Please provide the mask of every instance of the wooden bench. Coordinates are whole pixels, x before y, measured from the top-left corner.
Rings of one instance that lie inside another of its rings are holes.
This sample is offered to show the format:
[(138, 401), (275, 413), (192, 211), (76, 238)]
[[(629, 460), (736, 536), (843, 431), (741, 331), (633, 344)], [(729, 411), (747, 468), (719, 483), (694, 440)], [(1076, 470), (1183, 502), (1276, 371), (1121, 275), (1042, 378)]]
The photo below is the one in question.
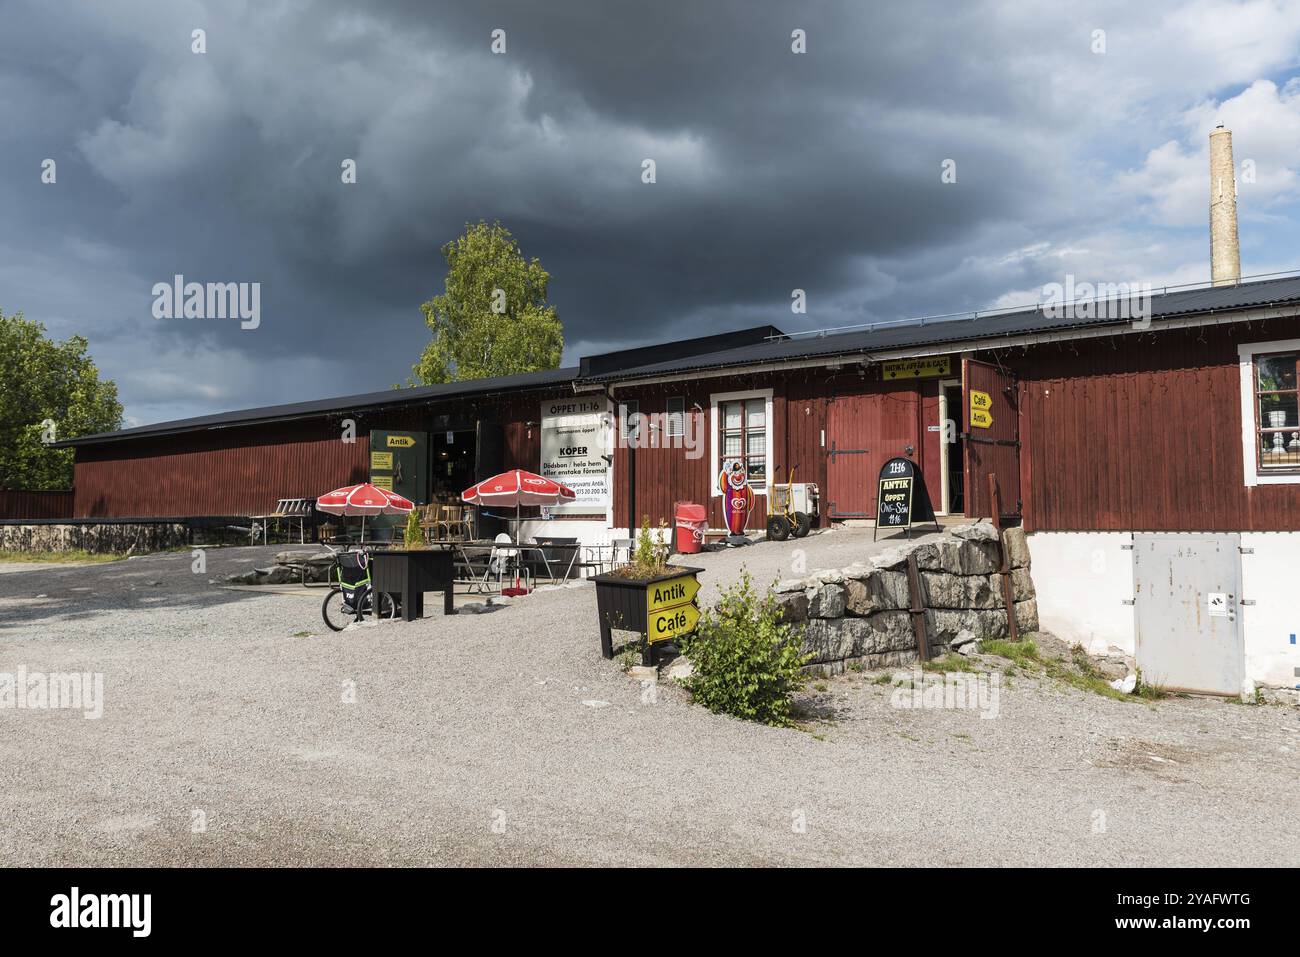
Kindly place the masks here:
[(298, 521), (300, 532), (300, 544), (305, 544), (305, 520), (313, 515), (314, 499), (304, 498), (285, 498), (278, 500), (274, 510), (270, 513), (250, 517), (250, 545), (255, 543), (260, 522), (263, 543), (267, 542), (270, 521), (274, 519), (278, 522), (283, 519)]

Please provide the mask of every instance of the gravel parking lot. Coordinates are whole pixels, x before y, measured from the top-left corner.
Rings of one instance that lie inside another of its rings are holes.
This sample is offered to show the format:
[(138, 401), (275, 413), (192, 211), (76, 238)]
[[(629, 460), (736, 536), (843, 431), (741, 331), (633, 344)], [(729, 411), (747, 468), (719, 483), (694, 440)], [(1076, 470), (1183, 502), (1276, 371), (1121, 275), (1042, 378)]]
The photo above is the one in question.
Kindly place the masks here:
[[(1300, 861), (1300, 825), (1295, 812), (1300, 751), (1300, 711), (1203, 699), (1121, 702), (1021, 674), (1003, 684), (995, 720), (971, 711), (891, 708), (892, 687), (854, 673), (810, 686), (808, 731), (769, 729), (710, 714), (662, 684), (652, 696), (598, 654), (594, 591), (589, 585), (540, 592), (493, 613), (390, 623), (335, 634), (324, 631), (318, 609), (322, 591), (268, 595), (214, 583), (276, 549), (211, 549), (204, 574), (193, 573), (189, 552), (162, 554), (102, 566), (0, 567), (0, 671), (103, 672), (104, 712), (98, 721), (58, 710), (0, 710), (0, 859), (15, 865), (509, 864), (1294, 865)], [(702, 556), (706, 601), (745, 564), (760, 582), (864, 558), (871, 533), (850, 530)]]

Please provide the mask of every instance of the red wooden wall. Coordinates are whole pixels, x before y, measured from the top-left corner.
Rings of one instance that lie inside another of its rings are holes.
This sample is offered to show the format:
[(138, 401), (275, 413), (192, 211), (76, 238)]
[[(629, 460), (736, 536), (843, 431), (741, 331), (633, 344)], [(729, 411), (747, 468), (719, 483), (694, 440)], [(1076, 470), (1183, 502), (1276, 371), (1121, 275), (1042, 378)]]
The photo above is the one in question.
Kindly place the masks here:
[(541, 401), (527, 394), (501, 399), (484, 399), (363, 413), (350, 416), (356, 422), (355, 443), (342, 442), (342, 415), (303, 420), (211, 430), (80, 447), (76, 451), (73, 511), (74, 517), (154, 517), (243, 516), (269, 511), (281, 497), (315, 497), (337, 487), (369, 479), (369, 431), (374, 428), (434, 431), (444, 414), (452, 427), (472, 426), (481, 417), (504, 427), (504, 468), (517, 466), (536, 470), (541, 454), (537, 423)]
[(73, 492), (69, 490), (57, 490), (41, 491), (0, 489), (0, 519), (55, 519), (73, 517)]
[(75, 472), (75, 513), (77, 517), (170, 517), (251, 515), (269, 511), (280, 497), (316, 497), (331, 489), (368, 479), (369, 430), (359, 428), (355, 443), (341, 442), (341, 427), (325, 419), (192, 433), (77, 448)]
[(1300, 530), (1300, 485), (1244, 487), (1237, 343), (1300, 338), (1300, 320), (1287, 319), (1146, 334), (1134, 334), (1002, 352), (996, 357), (1021, 373), (1021, 480), (1026, 526), (1032, 530), (1137, 530), (1170, 531)]

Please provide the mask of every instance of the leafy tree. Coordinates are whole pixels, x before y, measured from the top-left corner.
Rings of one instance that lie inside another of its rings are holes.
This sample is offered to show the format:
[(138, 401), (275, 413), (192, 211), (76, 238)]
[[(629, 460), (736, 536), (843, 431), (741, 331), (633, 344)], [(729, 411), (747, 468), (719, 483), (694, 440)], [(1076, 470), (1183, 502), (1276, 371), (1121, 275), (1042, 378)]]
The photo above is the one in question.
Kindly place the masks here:
[(0, 487), (37, 490), (71, 488), (73, 476), (73, 450), (47, 448), (45, 420), (51, 421), (58, 439), (115, 430), (121, 427), (122, 409), (114, 382), (100, 379), (94, 362), (87, 354), (88, 340), (76, 335), (60, 343), (47, 338), (43, 323), (25, 320), (21, 312), (7, 317), (0, 311)]
[(553, 369), (559, 366), (564, 343), (561, 324), (553, 307), (546, 303), (549, 275), (537, 259), (526, 260), (510, 232), (498, 222), (490, 223), (467, 224), (464, 234), (441, 248), (448, 267), (444, 292), (420, 306), (433, 337), (414, 368), (414, 383), (431, 384)]

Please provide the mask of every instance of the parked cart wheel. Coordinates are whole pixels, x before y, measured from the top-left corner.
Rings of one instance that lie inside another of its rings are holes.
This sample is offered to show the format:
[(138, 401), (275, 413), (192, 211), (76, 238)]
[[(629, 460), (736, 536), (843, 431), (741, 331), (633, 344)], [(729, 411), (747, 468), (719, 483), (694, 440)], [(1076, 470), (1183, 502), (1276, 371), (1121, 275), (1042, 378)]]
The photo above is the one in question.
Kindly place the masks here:
[(796, 538), (803, 538), (807, 536), (811, 529), (811, 520), (809, 514), (802, 512), (795, 512), (795, 524), (793, 529), (793, 533)]
[(773, 515), (768, 518), (767, 525), (767, 535), (769, 540), (778, 541), (786, 541), (789, 537), (791, 533), (791, 526), (789, 522), (784, 516), (778, 515)]

